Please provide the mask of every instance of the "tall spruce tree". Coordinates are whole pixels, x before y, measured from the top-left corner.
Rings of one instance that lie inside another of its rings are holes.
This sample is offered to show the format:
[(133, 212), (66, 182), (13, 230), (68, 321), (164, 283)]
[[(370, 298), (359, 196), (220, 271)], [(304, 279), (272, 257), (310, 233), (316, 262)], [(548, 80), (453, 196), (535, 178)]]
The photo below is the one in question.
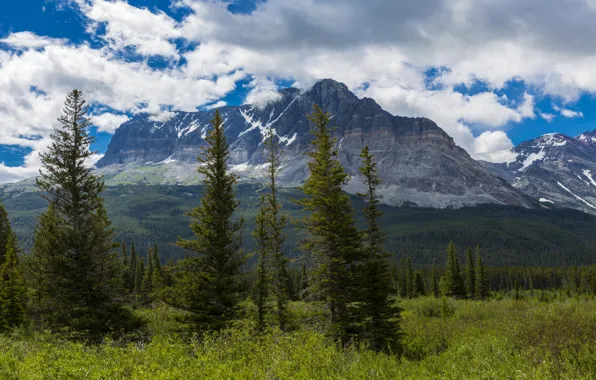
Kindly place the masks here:
[(267, 213), (265, 196), (261, 196), (259, 209), (256, 218), (256, 228), (253, 233), (256, 243), (256, 248), (258, 256), (258, 262), (256, 271), (257, 277), (255, 285), (255, 303), (257, 310), (257, 330), (262, 333), (265, 328), (265, 324), (266, 316), (269, 310), (268, 301), (271, 283), (270, 273), (269, 240), (266, 223)]
[(475, 265), (471, 247), (468, 247), (466, 255), (466, 273), (465, 282), (467, 297), (471, 299), (475, 298), (475, 289), (476, 291), (475, 282), (476, 277), (475, 270)]
[(308, 293), (309, 285), (308, 274), (306, 266), (306, 263), (302, 263), (301, 282), (300, 297), (303, 301), (308, 299)]
[(357, 333), (353, 322), (354, 316), (349, 305), (359, 300), (359, 293), (356, 285), (358, 266), (362, 258), (360, 236), (355, 224), (350, 198), (341, 188), (347, 183), (348, 178), (339, 161), (334, 139), (332, 139), (329, 125), (329, 116), (316, 105), (310, 119), (313, 125), (311, 132), (314, 137), (312, 142), (313, 150), (307, 153), (310, 158), (309, 167), (310, 175), (302, 187), (305, 197), (295, 202), (303, 206), (308, 215), (301, 221), (301, 225), (308, 231), (308, 237), (301, 248), (311, 253), (314, 263), (314, 267), (311, 273), (311, 286), (317, 297), (325, 302), (329, 310), (331, 319), (331, 336), (342, 345), (347, 344)]
[(414, 286), (415, 288), (414, 279), (414, 274), (411, 262), (411, 258), (407, 256), (406, 260), (405, 277), (405, 289), (406, 298), (410, 299), (415, 297), (415, 291)]
[(475, 272), (476, 276), (475, 285), (475, 298), (479, 300), (485, 300), (489, 297), (490, 288), (487, 275), (486, 274), (486, 270), (480, 254), (480, 248), (478, 245), (476, 248), (476, 267)]
[(278, 194), (277, 176), (280, 168), (279, 151), (279, 145), (275, 138), (275, 133), (270, 129), (266, 146), (268, 150), (268, 181), (269, 192), (266, 197), (266, 212), (267, 244), (272, 256), (273, 272), (272, 281), (272, 287), (276, 303), (276, 313), (278, 325), (282, 331), (285, 331), (288, 318), (287, 306), (290, 298), (290, 286), (291, 280), (287, 269), (288, 259), (282, 250), (286, 237), (284, 231), (288, 224), (288, 218), (282, 211), (282, 205), (279, 199)]
[(87, 132), (92, 121), (87, 117), (88, 109), (80, 91), (74, 89), (67, 97), (63, 113), (59, 120), (61, 126), (54, 131), (48, 152), (40, 155), (42, 166), (37, 184), (43, 195), (49, 202), (48, 210), (40, 216), (35, 232), (33, 255), (30, 261), (31, 285), (35, 292), (35, 312), (39, 320), (56, 331), (69, 330), (72, 337), (93, 340), (101, 339), (104, 334), (127, 328), (124, 323), (131, 320), (130, 315), (123, 306), (121, 262), (113, 248), (114, 231), (108, 218), (101, 196), (104, 186), (103, 180), (93, 174), (87, 166), (85, 161), (94, 153), (89, 150), (92, 139)]
[(147, 267), (144, 274), (142, 281), (142, 285), (141, 287), (143, 296), (145, 302), (148, 302), (151, 294), (153, 291), (153, 286), (152, 282), (154, 269), (153, 258), (153, 250), (150, 246), (147, 253)]
[(182, 261), (178, 270), (177, 282), (173, 289), (171, 300), (175, 305), (192, 313), (195, 329), (221, 329), (236, 317), (236, 308), (238, 304), (242, 285), (238, 278), (246, 258), (241, 249), (243, 219), (232, 219), (238, 206), (233, 190), (238, 178), (230, 172), (227, 163), (230, 153), (224, 130), (223, 120), (218, 109), (210, 123), (212, 127), (206, 138), (208, 145), (203, 151), (203, 155), (198, 158), (201, 164), (197, 171), (206, 177), (203, 181), (204, 193), (201, 204), (188, 214), (192, 219), (190, 227), (196, 238), (191, 240), (179, 238), (176, 245), (194, 252), (197, 256)]
[(24, 322), (26, 314), (26, 288), (24, 282), (22, 270), (18, 257), (18, 248), (15, 236), (10, 229), (10, 223), (2, 227), (8, 228), (6, 247), (5, 245), (3, 262), (0, 266), (0, 332), (8, 330), (19, 326)]
[(463, 281), (461, 277), (459, 262), (455, 245), (452, 241), (448, 244), (447, 253), (447, 268), (444, 275), (441, 279), (441, 290), (443, 295), (448, 297), (461, 298), (465, 297), (465, 289)]
[(431, 272), (431, 289), (432, 295), (436, 298), (438, 298), (440, 294), (439, 285), (437, 277), (436, 268), (434, 264), (433, 264)]
[(366, 145), (361, 152), (362, 164), (359, 170), (363, 177), (367, 192), (357, 194), (367, 202), (363, 212), (366, 222), (366, 227), (362, 235), (363, 239), (363, 257), (359, 272), (360, 280), (358, 284), (362, 299), (359, 318), (363, 321), (363, 335), (370, 348), (376, 351), (382, 351), (397, 352), (401, 351), (400, 342), (401, 333), (400, 326), (400, 309), (396, 307), (392, 295), (396, 292), (392, 275), (392, 269), (389, 263), (389, 256), (383, 247), (384, 239), (379, 222), (382, 213), (379, 209), (380, 201), (377, 192), (380, 181), (375, 160), (368, 147)]
[(129, 261), (129, 277), (128, 290), (130, 293), (134, 292), (137, 278), (137, 269), (139, 264), (138, 255), (137, 255), (134, 243), (132, 243), (131, 248), (131, 257)]
[(0, 204), (0, 266), (3, 262), (6, 254), (8, 241), (11, 239), (16, 242), (16, 237), (12, 229), (6, 210), (2, 204)]

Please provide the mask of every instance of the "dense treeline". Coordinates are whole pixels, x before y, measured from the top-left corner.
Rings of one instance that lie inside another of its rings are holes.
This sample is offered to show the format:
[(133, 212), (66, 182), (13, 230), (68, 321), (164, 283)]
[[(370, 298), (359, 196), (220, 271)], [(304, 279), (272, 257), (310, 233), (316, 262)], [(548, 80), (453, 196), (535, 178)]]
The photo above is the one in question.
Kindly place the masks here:
[[(236, 192), (238, 178), (228, 169), (229, 147), (224, 134), (224, 120), (216, 110), (197, 169), (203, 178), (202, 196), (193, 198), (194, 206), (186, 215), (191, 232), (171, 242), (186, 253), (184, 259), (174, 260), (162, 253), (158, 243), (117, 242), (116, 232), (104, 206), (105, 183), (86, 166), (85, 161), (91, 155), (88, 110), (80, 91), (74, 90), (68, 95), (59, 129), (55, 130), (49, 150), (40, 156), (43, 166), (37, 185), (48, 207), (38, 217), (31, 252), (27, 257), (22, 254), (4, 208), (0, 206), (0, 331), (10, 330), (30, 321), (30, 326), (71, 339), (95, 343), (107, 337), (120, 338), (140, 329), (144, 322), (133, 313), (133, 309), (167, 305), (181, 312), (178, 319), (189, 333), (223, 332), (242, 319), (243, 302), (255, 305), (247, 317), (255, 321), (254, 334), (264, 334), (274, 328), (283, 333), (292, 331), (288, 312), (289, 302), (296, 299), (322, 308), (326, 335), (342, 349), (354, 344), (377, 352), (404, 353), (401, 311), (395, 299), (410, 299), (427, 295), (442, 297), (442, 314), (448, 315), (448, 299), (486, 300), (499, 291), (514, 292), (514, 298), (521, 298), (523, 289), (564, 289), (568, 295), (596, 293), (596, 267), (559, 268), (487, 268), (483, 240), (461, 252), (454, 241), (443, 241), (440, 263), (434, 259), (432, 268), (421, 267), (404, 242), (399, 265), (392, 263), (388, 247), (395, 247), (400, 233), (387, 234), (382, 227), (387, 208), (381, 207), (377, 189), (380, 184), (375, 157), (367, 146), (362, 151), (360, 172), (365, 190), (356, 201), (342, 190), (349, 178), (339, 161), (335, 140), (331, 138), (330, 116), (316, 106), (310, 118), (314, 138), (309, 153), (309, 177), (291, 202), (283, 199), (277, 184), (280, 146), (271, 130), (265, 140), (268, 163), (268, 186), (258, 194), (254, 213), (241, 212)], [(246, 220), (253, 236), (246, 239)], [(300, 231), (289, 238), (288, 230)], [(148, 203), (158, 206), (156, 199)]]
[[(415, 266), (444, 266), (444, 249), (451, 239), (458, 247), (481, 246), (486, 264), (491, 266), (562, 266), (591, 264), (596, 254), (596, 217), (574, 210), (530, 210), (514, 207), (489, 205), (459, 209), (430, 209), (414, 207), (398, 207), (380, 206), (384, 214), (379, 218), (382, 229), (386, 234), (386, 250), (398, 261), (403, 257), (410, 257)], [(189, 219), (183, 215), (198, 203), (203, 191), (201, 186), (130, 185), (106, 188), (102, 196), (116, 232), (116, 240), (134, 243), (144, 257), (149, 247), (157, 244), (164, 261), (183, 259), (185, 251), (171, 244), (179, 237), (190, 238), (192, 234), (188, 227)], [(33, 245), (33, 233), (38, 215), (46, 209), (46, 202), (36, 193), (24, 193), (14, 197), (8, 194), (2, 195), (0, 190), (1, 195), (22, 248), (29, 251)], [(256, 244), (252, 236), (255, 226), (255, 217), (260, 205), (260, 195), (266, 191), (262, 185), (240, 183), (236, 188), (236, 196), (240, 204), (238, 212), (246, 220), (243, 232), (244, 247), (248, 250), (254, 249)], [(302, 217), (302, 210), (290, 200), (302, 196), (297, 189), (279, 188), (278, 196), (290, 218)], [(286, 230), (285, 248), (289, 257), (295, 259), (301, 256), (298, 246), (304, 235), (298, 230), (290, 226)], [(364, 202), (357, 197), (350, 197), (355, 209), (361, 210)], [(357, 225), (363, 227), (364, 221), (358, 211)], [(300, 260), (294, 260), (289, 266), (301, 265)], [(460, 260), (465, 260), (464, 251), (460, 251)], [(253, 256), (249, 262), (256, 260)]]

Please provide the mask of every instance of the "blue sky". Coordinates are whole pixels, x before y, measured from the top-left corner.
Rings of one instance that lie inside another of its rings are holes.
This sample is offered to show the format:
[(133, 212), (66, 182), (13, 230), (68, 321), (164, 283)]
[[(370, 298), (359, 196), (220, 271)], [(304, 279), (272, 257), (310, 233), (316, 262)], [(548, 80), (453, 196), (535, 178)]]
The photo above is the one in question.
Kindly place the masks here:
[[(76, 86), (86, 93), (97, 124), (91, 131), (97, 139), (94, 150), (104, 152), (116, 127), (137, 112), (152, 112), (156, 119), (167, 117), (169, 111), (191, 111), (219, 104), (263, 103), (275, 99), (277, 89), (287, 86), (306, 87), (327, 76), (345, 83), (359, 96), (372, 97), (393, 114), (431, 117), (475, 158), (502, 162), (513, 145), (548, 132), (561, 132), (573, 136), (596, 127), (596, 74), (592, 73), (596, 57), (593, 28), (596, 12), (592, 0), (570, 0), (574, 5), (562, 10), (556, 0), (527, 0), (525, 6), (516, 1), (462, 3), (458, 0), (425, 0), (414, 3), (385, 0), (310, 0), (226, 1), (176, 0), (28, 0), (0, 2), (0, 163), (0, 182), (13, 181), (35, 174), (39, 166), (38, 153), (44, 150), (66, 92)], [(561, 31), (554, 31), (551, 25), (566, 25)]]

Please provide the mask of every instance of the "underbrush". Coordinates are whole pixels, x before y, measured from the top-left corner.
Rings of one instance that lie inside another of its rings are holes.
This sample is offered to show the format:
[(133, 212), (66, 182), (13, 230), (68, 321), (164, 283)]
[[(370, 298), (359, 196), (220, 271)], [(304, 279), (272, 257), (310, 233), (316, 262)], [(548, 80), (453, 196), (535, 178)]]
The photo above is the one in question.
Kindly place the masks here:
[(251, 333), (251, 320), (245, 317), (235, 328), (221, 333), (202, 336), (188, 334), (178, 320), (179, 312), (162, 306), (152, 309), (138, 310), (137, 314), (148, 322), (143, 335), (149, 340), (130, 343), (107, 341), (97, 347), (58, 340), (51, 335), (40, 333), (29, 335), (22, 331), (9, 336), (0, 336), (0, 379), (359, 379), (440, 379), (591, 379), (596, 378), (596, 301), (573, 299), (550, 302), (502, 300), (484, 302), (444, 300), (427, 297), (402, 301), (405, 355), (401, 358), (372, 352), (356, 347), (340, 350), (321, 333), (324, 326), (324, 312), (314, 304), (294, 303), (292, 309), (294, 331), (286, 334), (273, 330), (259, 337)]

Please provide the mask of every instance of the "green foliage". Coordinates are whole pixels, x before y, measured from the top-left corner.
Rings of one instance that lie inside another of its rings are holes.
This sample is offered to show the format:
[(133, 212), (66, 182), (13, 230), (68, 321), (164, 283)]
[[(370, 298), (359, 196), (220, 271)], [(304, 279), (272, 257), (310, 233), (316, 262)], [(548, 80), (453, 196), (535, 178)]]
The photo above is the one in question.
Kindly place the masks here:
[(269, 310), (268, 298), (269, 298), (271, 284), (270, 267), (269, 249), (267, 228), (266, 224), (267, 212), (265, 205), (265, 197), (261, 198), (261, 206), (256, 218), (256, 223), (257, 227), (253, 234), (257, 244), (258, 262), (256, 271), (257, 279), (255, 286), (255, 304), (257, 311), (257, 328), (261, 333), (265, 328), (265, 319)]
[[(20, 326), (25, 321), (27, 295), (21, 266), (18, 259), (16, 238), (10, 230), (6, 235), (8, 238), (6, 242), (6, 247), (4, 251), (3, 263), (0, 266), (0, 332)], [(4, 228), (10, 228), (10, 225), (5, 225)]]
[(126, 312), (123, 307), (121, 262), (113, 248), (114, 231), (109, 220), (101, 196), (105, 183), (88, 169), (84, 161), (92, 155), (89, 147), (92, 140), (87, 133), (91, 123), (81, 91), (73, 90), (67, 97), (63, 115), (59, 120), (61, 126), (52, 133), (52, 143), (47, 153), (41, 154), (43, 168), (37, 184), (50, 204), (48, 210), (40, 216), (35, 233), (35, 242), (32, 258), (29, 262), (30, 283), (34, 291), (33, 308), (37, 321), (56, 331), (64, 331), (76, 337), (94, 341), (102, 339), (105, 334), (123, 331), (135, 322), (126, 317)]
[(455, 245), (453, 242), (450, 242), (447, 249), (447, 268), (444, 275), (441, 279), (440, 285), (442, 294), (448, 297), (461, 298), (465, 297), (465, 289), (463, 281), (461, 277), (459, 262)]
[(177, 245), (192, 252), (195, 256), (182, 261), (179, 266), (175, 279), (175, 284), (168, 302), (192, 313), (194, 326), (196, 330), (209, 329), (217, 330), (225, 327), (235, 316), (241, 288), (239, 276), (246, 257), (241, 251), (242, 241), (241, 231), (243, 224), (243, 219), (233, 221), (233, 216), (238, 206), (233, 190), (238, 178), (228, 170), (229, 146), (224, 135), (224, 125), (220, 114), (217, 110), (211, 123), (212, 127), (206, 138), (209, 147), (203, 148), (203, 156), (198, 158), (201, 164), (197, 171), (204, 176), (204, 194), (199, 205), (188, 214), (192, 220), (190, 227), (194, 235), (194, 239), (178, 239)]
[(315, 264), (311, 276), (311, 288), (319, 299), (325, 300), (329, 308), (332, 326), (331, 333), (336, 340), (345, 346), (354, 335), (353, 316), (349, 308), (351, 303), (358, 300), (357, 277), (357, 266), (362, 257), (360, 246), (360, 237), (354, 219), (350, 198), (341, 188), (347, 183), (348, 177), (338, 159), (338, 154), (328, 126), (329, 116), (316, 105), (314, 111), (310, 117), (313, 127), (311, 131), (314, 138), (312, 142), (313, 150), (308, 153), (310, 175), (302, 187), (305, 197), (296, 201), (304, 208), (307, 215), (301, 220), (301, 225), (308, 231), (308, 236), (303, 245), (303, 249), (311, 254)]
[[(245, 329), (235, 328), (189, 340), (172, 337), (172, 332), (178, 329), (176, 313), (169, 309), (139, 310), (154, 334), (151, 342), (145, 344), (109, 342), (93, 347), (56, 339), (41, 333), (28, 337), (17, 334), (0, 336), (0, 378), (9, 380), (56, 379), (178, 379), (183, 378), (220, 379), (465, 379), (593, 379), (596, 375), (596, 303), (592, 301), (538, 302), (505, 300), (485, 302), (448, 299), (451, 316), (445, 319), (436, 313), (441, 301), (430, 297), (402, 301), (405, 354), (403, 358), (373, 352), (352, 346), (342, 350), (322, 334), (312, 329), (312, 324), (304, 323), (302, 328), (290, 333), (269, 332), (257, 338)], [(298, 303), (288, 305), (292, 318), (308, 321), (319, 311), (310, 304)]]
[(480, 254), (480, 249), (477, 245), (476, 252), (476, 264), (475, 273), (476, 277), (475, 282), (475, 298), (479, 300), (484, 300), (488, 298), (490, 290), (488, 279), (485, 267)]
[(363, 254), (362, 261), (357, 268), (358, 291), (361, 299), (357, 312), (357, 318), (361, 321), (360, 333), (367, 345), (373, 350), (397, 353), (401, 351), (400, 309), (395, 305), (393, 298), (396, 292), (388, 259), (389, 255), (383, 249), (384, 240), (378, 220), (382, 214), (379, 208), (380, 201), (377, 192), (377, 188), (380, 183), (377, 170), (377, 165), (367, 145), (361, 153), (362, 163), (360, 171), (364, 178), (364, 183), (367, 188), (367, 193), (357, 194), (366, 200), (366, 206), (363, 213), (366, 221), (366, 227), (362, 233), (363, 247)]
[(476, 278), (475, 269), (475, 265), (472, 253), (472, 250), (469, 246), (466, 253), (466, 259), (465, 280), (466, 294), (468, 298), (474, 298), (476, 290), (475, 282)]

